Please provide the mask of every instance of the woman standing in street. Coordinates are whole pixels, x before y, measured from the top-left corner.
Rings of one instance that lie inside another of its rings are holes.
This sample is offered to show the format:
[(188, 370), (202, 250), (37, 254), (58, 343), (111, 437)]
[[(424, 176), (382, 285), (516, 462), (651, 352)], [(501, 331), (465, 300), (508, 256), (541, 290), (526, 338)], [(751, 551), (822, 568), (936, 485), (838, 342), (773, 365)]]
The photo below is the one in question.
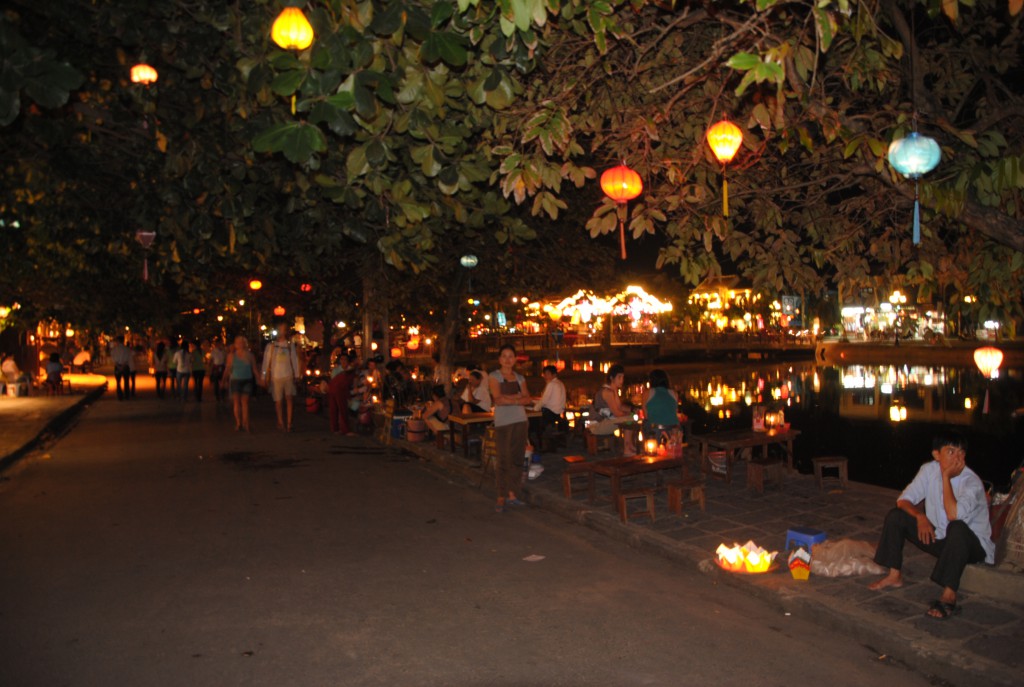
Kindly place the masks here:
[(499, 368), (490, 373), (488, 380), (494, 411), (495, 440), (497, 457), (496, 476), (497, 495), (496, 512), (503, 512), (506, 506), (521, 506), (525, 504), (516, 496), (522, 480), (522, 463), (524, 459), (528, 432), (528, 425), (525, 406), (532, 403), (524, 378), (514, 370), (516, 355), (514, 346), (504, 344), (499, 351)]
[(170, 355), (165, 342), (161, 341), (157, 344), (153, 357), (153, 362), (156, 391), (159, 398), (164, 398), (166, 390), (166, 385), (168, 374), (168, 368)]
[(209, 355), (210, 366), (209, 373), (210, 384), (214, 391), (216, 401), (219, 402), (223, 399), (222, 380), (225, 372), (227, 351), (222, 343), (219, 336), (215, 336), (212, 340)]
[(242, 336), (237, 336), (234, 341), (233, 349), (228, 353), (225, 366), (228, 375), (230, 392), (233, 400), (233, 407), (236, 431), (243, 430), (250, 432), (249, 411), (249, 400), (259, 379), (258, 367), (256, 363), (255, 357), (249, 349), (247, 339)]

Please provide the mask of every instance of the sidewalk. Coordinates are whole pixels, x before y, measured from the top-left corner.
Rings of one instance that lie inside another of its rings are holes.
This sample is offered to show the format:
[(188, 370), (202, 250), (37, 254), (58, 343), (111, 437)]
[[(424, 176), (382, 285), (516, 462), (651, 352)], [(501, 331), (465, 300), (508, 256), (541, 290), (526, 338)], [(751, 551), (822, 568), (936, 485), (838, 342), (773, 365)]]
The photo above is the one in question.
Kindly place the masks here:
[[(597, 504), (590, 505), (581, 494), (570, 500), (563, 497), (560, 472), (564, 453), (544, 455), (545, 473), (530, 483), (525, 497), (533, 505), (600, 532), (608, 537), (702, 570), (714, 581), (767, 602), (787, 614), (804, 616), (875, 650), (880, 660), (899, 661), (922, 673), (958, 685), (1019, 685), (1024, 661), (1024, 577), (977, 565), (968, 570), (961, 589), (962, 614), (942, 623), (923, 615), (940, 590), (928, 579), (933, 559), (908, 545), (905, 567), (906, 582), (902, 589), (871, 593), (867, 588), (873, 577), (827, 578), (813, 575), (809, 581), (794, 581), (782, 565), (779, 572), (758, 576), (723, 573), (711, 562), (718, 544), (753, 541), (770, 550), (782, 550), (788, 528), (802, 525), (824, 530), (832, 540), (847, 538), (876, 542), (884, 515), (895, 502), (896, 492), (851, 482), (848, 488), (819, 490), (812, 476), (789, 474), (782, 489), (767, 483), (764, 494), (757, 494), (745, 487), (745, 464), (741, 462), (731, 485), (708, 481), (706, 513), (688, 504), (679, 517), (669, 512), (663, 491), (657, 496), (657, 522), (638, 520), (623, 525), (611, 504), (608, 480), (597, 476)], [(0, 474), (48, 434), (59, 431), (80, 409), (101, 395), (103, 386), (76, 387), (73, 396), (0, 398)], [(427, 444), (394, 440), (392, 448), (418, 456), (424, 463), (492, 491), (493, 474), (471, 466), (458, 454)], [(631, 479), (653, 482), (653, 474)], [(583, 453), (577, 443), (571, 453)], [(510, 512), (497, 517), (516, 517)]]
[(72, 390), (70, 394), (56, 396), (36, 395), (24, 397), (0, 397), (0, 473), (7, 469), (48, 435), (57, 432), (76, 415), (80, 408), (98, 398), (106, 387), (108, 379), (101, 375), (76, 375), (71, 376)]
[[(712, 560), (720, 542), (729, 546), (751, 540), (768, 550), (783, 550), (787, 529), (802, 526), (824, 530), (832, 541), (845, 538), (876, 543), (885, 514), (895, 503), (898, 492), (857, 483), (820, 490), (812, 475), (787, 474), (783, 488), (767, 483), (763, 495), (746, 488), (745, 462), (741, 462), (730, 486), (718, 480), (706, 482), (706, 513), (690, 503), (678, 517), (669, 511), (664, 491), (658, 492), (655, 523), (643, 518), (623, 524), (611, 503), (609, 480), (596, 476), (597, 500), (592, 506), (582, 493), (569, 500), (564, 497), (561, 481), (562, 453), (544, 455), (545, 473), (527, 485), (529, 504), (558, 514), (639, 549), (654, 552), (712, 575), (715, 581), (764, 600), (786, 613), (813, 619), (877, 651), (880, 660), (897, 660), (922, 673), (959, 685), (1019, 685), (1024, 664), (1024, 576), (1001, 571), (988, 566), (972, 566), (965, 574), (959, 596), (963, 612), (945, 622), (928, 618), (924, 614), (940, 589), (928, 579), (935, 559), (908, 544), (906, 551), (903, 588), (872, 593), (866, 586), (877, 577), (831, 578), (813, 575), (809, 581), (792, 580), (784, 561), (777, 572), (764, 575), (736, 575), (719, 570)], [(458, 454), (427, 444), (393, 440), (393, 445), (487, 490), (493, 490), (493, 474), (471, 466)], [(655, 485), (655, 475), (631, 477), (630, 487)], [(584, 453), (577, 442), (570, 453)]]

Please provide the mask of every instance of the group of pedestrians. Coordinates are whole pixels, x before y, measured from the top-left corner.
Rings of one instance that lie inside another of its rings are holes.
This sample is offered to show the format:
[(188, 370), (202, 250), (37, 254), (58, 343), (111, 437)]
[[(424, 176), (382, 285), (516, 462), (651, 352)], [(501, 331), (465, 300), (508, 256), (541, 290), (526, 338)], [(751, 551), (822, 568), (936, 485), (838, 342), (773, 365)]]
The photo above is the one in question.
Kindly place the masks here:
[[(153, 366), (157, 397), (164, 398), (167, 394), (167, 384), (170, 379), (170, 394), (184, 402), (188, 400), (190, 380), (194, 401), (202, 402), (204, 386), (208, 370), (210, 384), (218, 402), (225, 398), (222, 382), (225, 371), (227, 352), (219, 338), (214, 337), (205, 349), (201, 341), (181, 340), (170, 346), (161, 340), (153, 351)], [(115, 379), (118, 374), (117, 361), (115, 357)]]

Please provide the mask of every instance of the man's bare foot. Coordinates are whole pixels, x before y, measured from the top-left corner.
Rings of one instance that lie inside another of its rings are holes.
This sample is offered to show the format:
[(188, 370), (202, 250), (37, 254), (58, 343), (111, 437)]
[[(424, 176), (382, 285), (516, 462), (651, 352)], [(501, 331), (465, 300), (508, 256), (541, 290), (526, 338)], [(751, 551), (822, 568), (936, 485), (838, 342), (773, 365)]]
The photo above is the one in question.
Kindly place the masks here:
[(890, 569), (889, 573), (881, 579), (867, 586), (869, 590), (876, 591), (888, 588), (899, 588), (903, 585), (901, 572), (898, 570)]

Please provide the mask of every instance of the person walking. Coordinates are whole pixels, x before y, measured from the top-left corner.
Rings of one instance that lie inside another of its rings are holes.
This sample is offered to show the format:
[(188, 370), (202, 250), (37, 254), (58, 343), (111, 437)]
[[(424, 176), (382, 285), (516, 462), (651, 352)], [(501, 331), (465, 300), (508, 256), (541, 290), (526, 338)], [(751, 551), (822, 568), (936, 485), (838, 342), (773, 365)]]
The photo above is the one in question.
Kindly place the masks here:
[(175, 354), (175, 364), (179, 396), (182, 402), (186, 402), (188, 397), (188, 392), (189, 380), (191, 376), (191, 344), (187, 340), (183, 340), (180, 347)]
[(216, 401), (220, 402), (225, 396), (221, 382), (224, 376), (226, 367), (226, 360), (228, 353), (224, 346), (221, 342), (220, 337), (214, 337), (211, 342), (211, 348), (209, 354), (210, 367), (209, 370), (209, 376), (210, 382), (215, 394)]
[(172, 396), (177, 395), (178, 391), (177, 368), (177, 353), (181, 347), (180, 340), (175, 342), (169, 347), (168, 372)]
[(350, 436), (354, 435), (348, 421), (350, 395), (355, 381), (355, 355), (340, 354), (332, 371), (327, 393), (330, 428), (332, 433)]
[(170, 355), (166, 345), (163, 341), (159, 341), (154, 352), (154, 376), (157, 396), (161, 399), (165, 397), (169, 361)]
[(283, 323), (279, 325), (276, 339), (265, 349), (262, 370), (263, 383), (269, 388), (275, 404), (278, 426), (282, 431), (291, 432), (294, 408), (294, 399), (301, 374), (294, 343), (288, 340), (288, 327)]
[(202, 342), (197, 340), (193, 346), (191, 352), (192, 377), (194, 382), (194, 397), (197, 402), (201, 403), (206, 372), (206, 353), (203, 349)]
[(514, 370), (517, 355), (512, 345), (503, 345), (499, 352), (499, 369), (492, 371), (488, 377), (488, 384), (493, 405), (497, 464), (495, 469), (497, 498), (495, 512), (504, 512), (506, 506), (520, 506), (524, 505), (517, 495), (522, 479), (522, 468), (527, 441), (528, 425), (525, 406), (532, 403), (524, 378)]
[(248, 340), (243, 336), (236, 336), (232, 350), (226, 356), (226, 369), (229, 380), (229, 388), (232, 399), (236, 431), (243, 430), (250, 432), (249, 402), (257, 383), (262, 384), (257, 367), (255, 357), (249, 349)]
[(118, 400), (125, 400), (130, 398), (130, 377), (132, 353), (124, 343), (124, 337), (117, 337), (112, 341), (110, 354), (114, 369), (114, 373), (117, 396)]

